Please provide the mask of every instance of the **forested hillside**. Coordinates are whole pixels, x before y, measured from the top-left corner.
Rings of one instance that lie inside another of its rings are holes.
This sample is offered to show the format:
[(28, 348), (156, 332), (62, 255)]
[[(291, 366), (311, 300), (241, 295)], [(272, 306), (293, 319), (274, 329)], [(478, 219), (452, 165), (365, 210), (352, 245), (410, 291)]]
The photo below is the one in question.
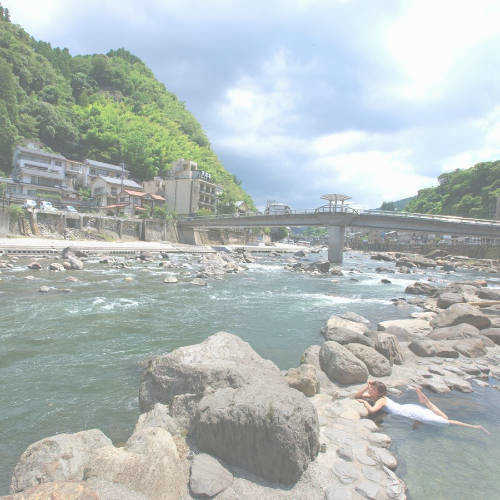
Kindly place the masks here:
[(480, 163), (468, 169), (445, 173), (439, 176), (440, 186), (420, 190), (417, 197), (408, 204), (405, 210), (412, 212), (453, 215), (478, 218), (493, 218), (495, 213), (496, 199), (500, 194), (500, 161)]
[(124, 49), (112, 50), (105, 54), (72, 56), (67, 49), (53, 48), (49, 43), (35, 40), (19, 26), (11, 23), (7, 9), (0, 8), (0, 170), (10, 171), (13, 146), (24, 139), (37, 139), (54, 151), (76, 160), (88, 158), (115, 163), (124, 162), (138, 180), (148, 179), (167, 170), (176, 159), (184, 157), (198, 162), (199, 166), (213, 175), (218, 183), (224, 185), (226, 201), (244, 200), (253, 205), (248, 195), (244, 192), (235, 176), (226, 171), (214, 153), (201, 126), (178, 98), (166, 89), (140, 59)]

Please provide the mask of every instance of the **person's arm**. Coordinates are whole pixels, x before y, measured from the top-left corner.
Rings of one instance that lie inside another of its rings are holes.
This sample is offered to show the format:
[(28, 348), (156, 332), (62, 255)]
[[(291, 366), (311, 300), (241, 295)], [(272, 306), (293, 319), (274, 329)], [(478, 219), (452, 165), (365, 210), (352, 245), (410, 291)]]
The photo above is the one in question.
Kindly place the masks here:
[(369, 414), (372, 414), (377, 412), (382, 408), (385, 406), (386, 402), (385, 397), (381, 397), (383, 398), (378, 399), (373, 406), (368, 403), (367, 401), (360, 399), (357, 400), (361, 402), (362, 403), (363, 403)]
[(369, 383), (365, 385), (365, 386), (358, 390), (354, 396), (355, 399), (357, 399), (361, 398), (364, 392), (368, 389), (369, 385)]

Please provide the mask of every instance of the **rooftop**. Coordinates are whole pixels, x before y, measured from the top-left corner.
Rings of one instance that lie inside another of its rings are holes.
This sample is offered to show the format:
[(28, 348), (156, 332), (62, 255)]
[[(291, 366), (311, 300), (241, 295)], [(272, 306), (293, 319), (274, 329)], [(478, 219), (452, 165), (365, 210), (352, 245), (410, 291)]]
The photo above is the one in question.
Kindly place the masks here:
[(39, 149), (31, 148), (23, 146), (18, 146), (16, 149), (17, 151), (26, 153), (33, 154), (50, 158), (66, 159), (65, 157), (58, 153), (52, 153)]
[(141, 185), (134, 181), (130, 179), (122, 179), (105, 176), (100, 175), (99, 178), (103, 179), (106, 182), (112, 184), (133, 188), (140, 189), (142, 190), (143, 188)]
[(124, 171), (128, 172), (128, 170), (120, 165), (115, 165), (88, 159), (85, 162), (91, 166), (108, 169), (108, 170), (121, 171), (119, 172)]

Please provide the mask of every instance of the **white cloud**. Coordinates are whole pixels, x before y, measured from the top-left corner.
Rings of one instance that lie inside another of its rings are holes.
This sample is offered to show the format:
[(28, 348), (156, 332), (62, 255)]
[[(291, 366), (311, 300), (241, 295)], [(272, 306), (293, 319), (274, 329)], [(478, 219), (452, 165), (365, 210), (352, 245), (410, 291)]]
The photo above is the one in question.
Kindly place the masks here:
[(393, 89), (403, 97), (410, 99), (430, 99), (438, 97), (445, 89), (450, 72), (457, 65), (468, 50), (494, 37), (499, 37), (498, 22), (500, 15), (500, 3), (496, 0), (478, 0), (474, 2), (451, 0), (419, 0), (407, 4), (408, 6), (399, 17), (395, 19), (386, 31), (385, 48), (394, 59), (406, 78), (405, 83)]

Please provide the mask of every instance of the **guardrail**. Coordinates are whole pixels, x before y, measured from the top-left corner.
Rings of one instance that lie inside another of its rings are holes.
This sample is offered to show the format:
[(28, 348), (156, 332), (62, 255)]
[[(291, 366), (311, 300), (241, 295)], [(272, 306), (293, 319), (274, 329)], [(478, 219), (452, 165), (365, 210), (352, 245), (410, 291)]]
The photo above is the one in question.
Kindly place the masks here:
[(459, 216), (400, 212), (377, 210), (360, 210), (352, 209), (341, 211), (329, 210), (323, 207), (318, 208), (320, 209), (290, 210), (285, 213), (281, 214), (248, 213), (236, 215), (231, 214), (213, 215), (179, 216), (179, 221), (217, 220), (223, 219), (247, 218), (260, 216), (264, 217), (273, 216), (283, 218), (299, 215), (314, 215), (328, 213), (340, 216), (380, 215), (397, 218), (405, 218), (423, 220), (429, 220), (470, 223), (481, 225), (494, 225), (500, 227), (500, 221), (485, 219), (480, 219), (468, 218)]

